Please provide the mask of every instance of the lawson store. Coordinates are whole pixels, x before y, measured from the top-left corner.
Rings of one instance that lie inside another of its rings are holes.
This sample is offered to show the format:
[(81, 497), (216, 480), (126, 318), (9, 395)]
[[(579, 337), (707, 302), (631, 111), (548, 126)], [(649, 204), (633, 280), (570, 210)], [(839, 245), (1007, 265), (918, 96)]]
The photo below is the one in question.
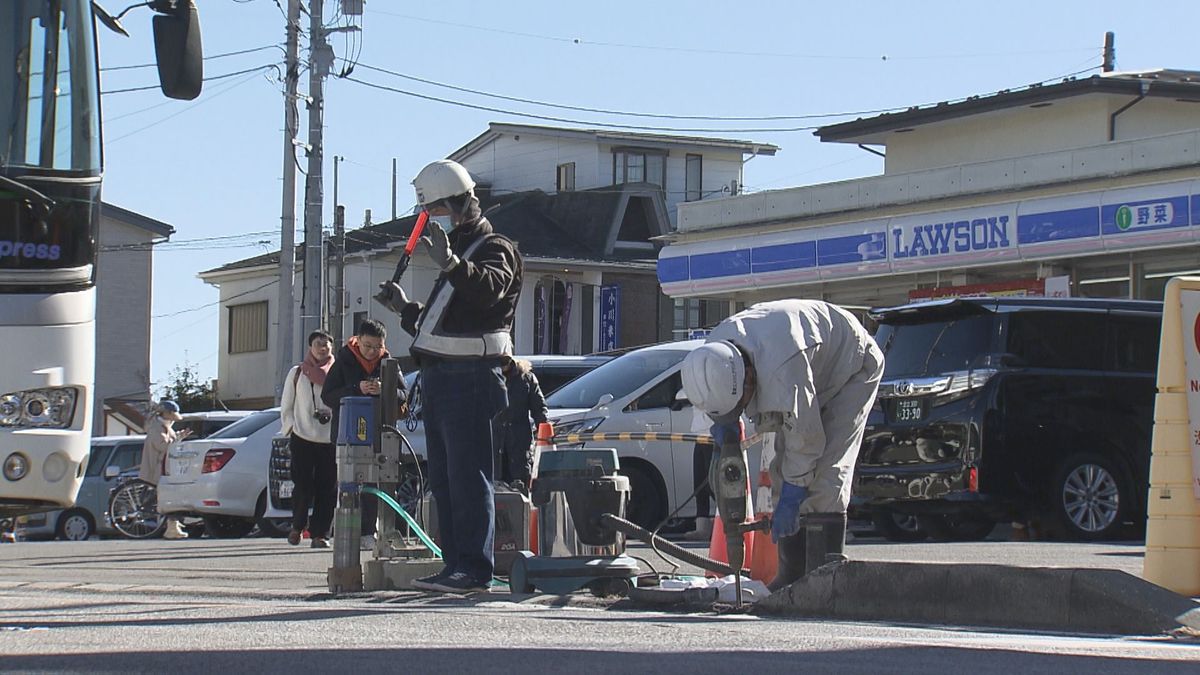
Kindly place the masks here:
[[(823, 141), (853, 143), (886, 155), (884, 175), (681, 205), (678, 231), (660, 254), (657, 273), (664, 292), (676, 300), (676, 329), (700, 329), (743, 304), (785, 297), (813, 297), (856, 307), (899, 304), (915, 299), (956, 294), (995, 293), (1160, 299), (1167, 278), (1200, 268), (1200, 72), (1154, 71), (1147, 73), (1113, 73), (952, 102), (820, 128), (816, 133)], [(697, 304), (708, 312), (686, 311)]]

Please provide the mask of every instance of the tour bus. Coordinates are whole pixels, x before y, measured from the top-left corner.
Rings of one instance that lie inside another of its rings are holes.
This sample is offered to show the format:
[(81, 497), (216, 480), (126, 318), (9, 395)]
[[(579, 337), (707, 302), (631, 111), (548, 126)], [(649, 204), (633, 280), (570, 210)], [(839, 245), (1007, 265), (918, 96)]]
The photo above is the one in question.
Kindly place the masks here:
[[(101, 194), (102, 148), (96, 22), (126, 35), (119, 22), (90, 0), (4, 0), (0, 12), (0, 344), (5, 345), (0, 367), (0, 516), (68, 507), (74, 503), (89, 455), (95, 356), (95, 271)], [(199, 95), (202, 71), (198, 18), (192, 0), (152, 0), (155, 47), (163, 93), (172, 98), (192, 99)]]

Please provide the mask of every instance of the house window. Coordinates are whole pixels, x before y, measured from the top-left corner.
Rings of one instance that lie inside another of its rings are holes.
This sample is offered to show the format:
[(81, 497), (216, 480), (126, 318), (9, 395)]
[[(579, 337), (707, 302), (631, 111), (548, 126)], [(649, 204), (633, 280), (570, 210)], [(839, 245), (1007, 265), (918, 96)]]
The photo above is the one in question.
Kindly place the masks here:
[(265, 300), (260, 302), (229, 306), (229, 315), (228, 352), (232, 354), (255, 352), (267, 350), (268, 334), (268, 304)]
[(364, 310), (365, 311), (358, 311), (353, 313), (351, 330), (353, 334), (357, 335), (360, 326), (369, 316), (368, 312)]
[(558, 192), (567, 192), (575, 190), (575, 162), (559, 164), (557, 168), (557, 179), (556, 188)]
[(616, 150), (613, 154), (613, 184), (617, 185), (625, 183), (642, 182), (648, 182), (665, 188), (665, 162), (666, 154), (658, 150), (639, 150)]
[(686, 159), (685, 186), (685, 201), (697, 201), (703, 199), (702, 190), (702, 156), (695, 154), (687, 154)]

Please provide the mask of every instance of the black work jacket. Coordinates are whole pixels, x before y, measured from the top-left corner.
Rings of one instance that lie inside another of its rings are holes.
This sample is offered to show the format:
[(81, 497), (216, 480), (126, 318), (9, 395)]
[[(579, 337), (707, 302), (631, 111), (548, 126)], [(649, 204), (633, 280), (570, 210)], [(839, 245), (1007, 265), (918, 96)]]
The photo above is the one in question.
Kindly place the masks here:
[[(443, 328), (446, 333), (460, 335), (479, 335), (501, 331), (511, 331), (522, 284), (523, 264), (515, 244), (504, 236), (492, 236), (475, 251), (469, 260), (463, 254), (477, 239), (493, 234), (493, 228), (485, 217), (472, 222), (462, 223), (447, 234), (454, 253), (460, 257), (460, 263), (449, 272), (439, 275), (430, 298), (442, 284), (449, 283), (454, 291), (443, 321)], [(426, 304), (411, 301), (401, 312), (401, 327), (415, 337), (418, 323), (426, 308)], [(433, 326), (425, 325), (425, 330), (432, 330)]]

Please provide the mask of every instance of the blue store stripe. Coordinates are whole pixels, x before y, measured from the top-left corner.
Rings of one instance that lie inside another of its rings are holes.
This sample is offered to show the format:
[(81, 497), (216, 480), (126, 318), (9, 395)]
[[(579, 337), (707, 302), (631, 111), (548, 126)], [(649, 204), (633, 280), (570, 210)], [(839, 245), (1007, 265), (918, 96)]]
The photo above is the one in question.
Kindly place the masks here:
[(691, 279), (702, 279), (746, 275), (750, 274), (750, 253), (748, 249), (691, 255), (690, 260)]

